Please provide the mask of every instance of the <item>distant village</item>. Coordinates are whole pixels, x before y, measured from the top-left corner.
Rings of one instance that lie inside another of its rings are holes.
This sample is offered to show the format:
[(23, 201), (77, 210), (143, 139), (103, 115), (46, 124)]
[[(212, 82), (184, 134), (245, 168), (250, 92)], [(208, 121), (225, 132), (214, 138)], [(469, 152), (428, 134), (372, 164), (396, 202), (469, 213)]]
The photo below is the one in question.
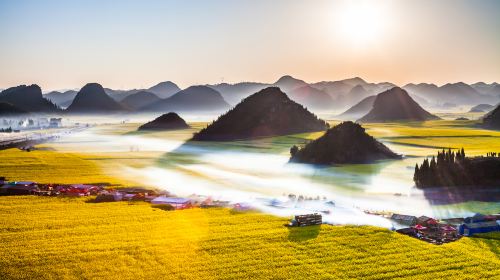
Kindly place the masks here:
[(58, 128), (62, 127), (62, 118), (51, 118), (41, 117), (39, 118), (16, 118), (2, 119), (0, 123), (0, 132), (19, 132), (22, 130), (34, 130), (39, 129)]
[[(233, 203), (229, 201), (215, 200), (210, 197), (193, 194), (187, 197), (178, 197), (166, 191), (159, 191), (141, 187), (115, 188), (108, 186), (103, 186), (83, 184), (40, 184), (30, 181), (9, 181), (4, 177), (0, 177), (0, 195), (6, 196), (19, 195), (27, 195), (73, 197), (89, 197), (89, 202), (97, 203), (127, 201), (141, 201), (151, 203), (152, 207), (164, 210), (180, 210), (194, 208), (202, 208), (225, 207), (238, 211), (253, 210), (252, 204), (242, 203)], [(433, 244), (438, 245), (455, 241), (465, 236), (472, 236), (476, 234), (500, 231), (500, 214), (488, 215), (477, 213), (470, 217), (461, 217), (437, 220), (431, 217), (423, 216), (418, 217), (414, 216), (394, 213), (372, 213), (365, 210), (366, 214), (381, 216), (391, 221), (393, 225), (392, 230), (405, 235)], [(323, 224), (322, 214), (335, 214), (328, 210), (317, 213), (295, 215), (287, 226), (294, 227), (313, 226)], [(320, 200), (329, 205), (335, 205), (334, 202), (319, 198), (314, 199), (291, 194), (287, 198), (294, 201), (309, 200)], [(275, 207), (283, 207), (271, 199), (268, 206)]]

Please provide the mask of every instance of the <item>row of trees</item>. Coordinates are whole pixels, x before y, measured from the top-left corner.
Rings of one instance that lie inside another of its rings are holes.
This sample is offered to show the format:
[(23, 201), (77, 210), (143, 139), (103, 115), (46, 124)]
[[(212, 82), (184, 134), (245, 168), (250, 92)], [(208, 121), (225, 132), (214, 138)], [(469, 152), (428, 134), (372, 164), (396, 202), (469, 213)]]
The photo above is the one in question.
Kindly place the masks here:
[(487, 153), (487, 157), (471, 158), (466, 157), (464, 149), (463, 148), (455, 152), (450, 149), (446, 151), (444, 149), (438, 153), (437, 157), (433, 157), (429, 160), (427, 157), (420, 166), (416, 163), (414, 175), (414, 181), (417, 187), (448, 186), (482, 185), (487, 185), (498, 179), (496, 174), (500, 174), (500, 169), (497, 168), (500, 162), (500, 154), (494, 153)]
[(10, 127), (6, 128), (0, 128), (0, 132), (6, 133), (10, 133), (13, 132), (12, 128)]

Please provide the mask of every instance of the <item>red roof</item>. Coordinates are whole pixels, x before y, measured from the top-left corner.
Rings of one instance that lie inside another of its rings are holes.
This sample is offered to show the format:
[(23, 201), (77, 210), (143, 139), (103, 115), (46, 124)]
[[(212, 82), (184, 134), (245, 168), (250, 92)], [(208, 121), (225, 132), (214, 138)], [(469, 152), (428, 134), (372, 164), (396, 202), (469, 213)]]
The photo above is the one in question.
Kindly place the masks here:
[(428, 228), (426, 227), (425, 227), (419, 224), (415, 225), (414, 228), (418, 230), (423, 230)]

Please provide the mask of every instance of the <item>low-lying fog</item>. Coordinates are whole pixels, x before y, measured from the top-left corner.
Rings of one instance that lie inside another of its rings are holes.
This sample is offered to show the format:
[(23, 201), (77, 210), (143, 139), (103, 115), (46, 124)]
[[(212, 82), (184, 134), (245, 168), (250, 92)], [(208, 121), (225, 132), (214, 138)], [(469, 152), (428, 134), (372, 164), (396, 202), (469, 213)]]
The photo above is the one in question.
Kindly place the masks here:
[[(414, 215), (427, 215), (441, 218), (473, 214), (459, 205), (442, 203), (437, 205), (427, 199), (423, 191), (414, 188), (412, 179), (414, 164), (423, 160), (410, 154), (412, 150), (400, 145), (388, 145), (392, 150), (406, 155), (405, 159), (362, 165), (350, 165), (321, 168), (303, 164), (288, 164), (288, 146), (267, 140), (265, 148), (257, 141), (218, 143), (190, 144), (185, 142), (195, 130), (164, 132), (161, 136), (145, 133), (132, 133), (133, 125), (128, 132), (115, 131), (122, 120), (100, 118), (100, 123), (115, 123), (115, 125), (101, 125), (61, 138), (55, 146), (60, 150), (91, 153), (111, 152), (116, 153), (135, 151), (139, 157), (141, 152), (158, 152), (160, 156), (154, 163), (149, 166), (139, 168), (123, 165), (117, 174), (140, 185), (148, 185), (163, 189), (179, 196), (187, 196), (193, 194), (209, 196), (215, 199), (248, 204), (267, 213), (283, 216), (290, 216), (295, 214), (330, 210), (330, 214), (324, 216), (325, 220), (332, 223), (347, 224), (365, 224), (392, 227), (388, 221), (377, 216), (364, 214), (363, 210), (378, 211), (388, 211)], [(297, 203), (288, 201), (288, 194), (300, 195), (320, 199)], [(189, 122), (207, 121), (203, 117), (184, 116)], [(132, 119), (134, 123), (140, 123), (146, 120), (152, 120), (152, 115)], [(89, 123), (93, 123), (92, 119), (85, 119)], [(326, 202), (333, 201), (335, 206)]]

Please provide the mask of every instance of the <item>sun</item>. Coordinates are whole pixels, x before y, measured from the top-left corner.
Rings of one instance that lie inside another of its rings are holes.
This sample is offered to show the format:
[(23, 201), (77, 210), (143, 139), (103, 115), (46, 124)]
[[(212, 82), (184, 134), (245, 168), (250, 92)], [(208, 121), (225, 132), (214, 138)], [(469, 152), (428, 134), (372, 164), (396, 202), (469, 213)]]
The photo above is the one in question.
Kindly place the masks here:
[(360, 44), (372, 42), (379, 39), (382, 39), (386, 22), (386, 16), (379, 1), (369, 1), (353, 0), (349, 1), (343, 2), (336, 7), (334, 16), (335, 27), (341, 37), (355, 44)]

